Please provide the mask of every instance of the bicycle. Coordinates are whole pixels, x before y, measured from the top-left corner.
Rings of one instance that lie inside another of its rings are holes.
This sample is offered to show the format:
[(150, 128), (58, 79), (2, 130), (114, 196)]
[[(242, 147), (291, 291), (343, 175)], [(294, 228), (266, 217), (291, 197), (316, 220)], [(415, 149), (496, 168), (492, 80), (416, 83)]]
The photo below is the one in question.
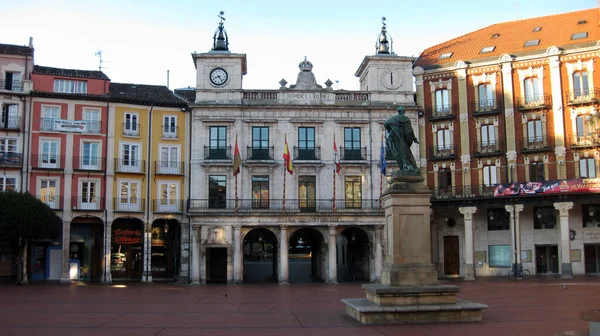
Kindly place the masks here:
[(516, 272), (516, 276), (515, 274), (515, 270), (513, 269), (511, 269), (508, 273), (508, 278), (511, 279), (521, 278), (525, 278), (526, 275), (530, 275), (530, 271), (528, 269), (524, 269), (524, 268), (519, 271)]

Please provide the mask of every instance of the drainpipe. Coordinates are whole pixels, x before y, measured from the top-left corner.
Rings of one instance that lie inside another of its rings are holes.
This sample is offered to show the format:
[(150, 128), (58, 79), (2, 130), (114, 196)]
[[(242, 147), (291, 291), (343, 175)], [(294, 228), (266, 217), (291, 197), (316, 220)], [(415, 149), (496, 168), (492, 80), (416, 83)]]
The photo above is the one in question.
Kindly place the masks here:
[[(152, 104), (149, 113), (148, 121), (149, 127), (148, 134), (147, 149), (147, 153), (148, 163), (146, 164), (147, 172), (146, 205), (146, 209), (145, 214), (146, 220), (145, 222), (151, 225), (150, 221), (150, 213), (151, 209), (150, 204), (150, 196), (151, 172), (151, 157), (152, 149), (151, 145), (153, 120), (152, 117), (153, 106)], [(147, 283), (151, 275), (151, 270), (149, 269), (151, 258), (151, 243), (150, 245), (147, 238), (148, 234), (146, 231), (146, 225), (144, 225), (144, 233), (145, 237), (144, 244), (147, 250), (146, 255), (146, 270), (145, 274), (146, 278)]]
[[(32, 145), (31, 147), (32, 133), (32, 108), (33, 104), (32, 99), (33, 101), (33, 94), (30, 90), (30, 96), (29, 94), (30, 100), (28, 118), (28, 124), (27, 137), (29, 152), (31, 151)], [(26, 187), (27, 191), (30, 191), (29, 184), (30, 184), (29, 179), (29, 162), (31, 153), (27, 153), (30, 155), (27, 155), (25, 165), (25, 170), (26, 174), (25, 179)]]
[(373, 186), (373, 177), (374, 179), (373, 172), (373, 155), (372, 157), (373, 147), (372, 126), (372, 109), (368, 109), (369, 119), (369, 155), (368, 153), (371, 163), (370, 161), (369, 167), (370, 183), (370, 193), (371, 207), (373, 204), (373, 191), (374, 193)]
[[(108, 216), (107, 205), (109, 201), (107, 198), (107, 179), (108, 157), (108, 124), (110, 112), (110, 96), (107, 96), (106, 111), (107, 109), (106, 120), (106, 125), (104, 147), (104, 174), (103, 179), (104, 183), (103, 194), (105, 204), (104, 205), (104, 249), (105, 253), (110, 250), (111, 244), (108, 240)], [(107, 263), (107, 256), (104, 254), (104, 266), (103, 264), (104, 272), (103, 271), (104, 277), (103, 282), (108, 282), (110, 270), (106, 268)], [(108, 257), (110, 259), (110, 254), (109, 252)], [(102, 125), (99, 126), (102, 128)]]
[(191, 274), (191, 267), (193, 266), (193, 262), (192, 258), (193, 254), (192, 245), (192, 237), (193, 233), (192, 222), (188, 212), (190, 203), (191, 195), (191, 188), (192, 162), (191, 158), (192, 158), (191, 150), (192, 146), (191, 142), (193, 138), (192, 135), (192, 128), (193, 116), (191, 110), (189, 111), (188, 132), (187, 136), (188, 140), (188, 146), (186, 147), (188, 150), (188, 189), (187, 188), (188, 193), (187, 208), (185, 212), (188, 219), (188, 283), (192, 283)]
[[(26, 119), (25, 114), (27, 107), (26, 103), (27, 97), (19, 97), (19, 98), (23, 103), (23, 112), (21, 124), (20, 126), (24, 133), (25, 129), (25, 123)], [(26, 138), (25, 134), (23, 134), (22, 138), (20, 142), (21, 142), (22, 165), (24, 165), (25, 159), (25, 144)], [(21, 192), (25, 191), (24, 184), (23, 186), (25, 172), (23, 172), (23, 167), (27, 168), (25, 167), (27, 166), (22, 166), (21, 168), (20, 181), (20, 188), (19, 188)]]

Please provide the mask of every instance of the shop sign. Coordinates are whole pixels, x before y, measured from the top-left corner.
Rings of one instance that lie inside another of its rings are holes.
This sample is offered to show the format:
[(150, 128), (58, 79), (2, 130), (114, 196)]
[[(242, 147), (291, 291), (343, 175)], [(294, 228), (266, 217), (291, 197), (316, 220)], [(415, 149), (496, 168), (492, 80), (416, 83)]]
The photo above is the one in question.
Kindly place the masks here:
[(53, 129), (54, 131), (77, 132), (87, 132), (87, 121), (83, 120), (72, 120), (54, 119)]
[(559, 180), (555, 180), (539, 182), (534, 182), (501, 184), (495, 187), (494, 194), (495, 197), (524, 195), (548, 194), (581, 193), (595, 193), (600, 191), (600, 178), (575, 178), (577, 179)]
[(126, 245), (141, 244), (141, 230), (121, 229), (115, 229), (113, 236), (113, 242), (116, 244)]

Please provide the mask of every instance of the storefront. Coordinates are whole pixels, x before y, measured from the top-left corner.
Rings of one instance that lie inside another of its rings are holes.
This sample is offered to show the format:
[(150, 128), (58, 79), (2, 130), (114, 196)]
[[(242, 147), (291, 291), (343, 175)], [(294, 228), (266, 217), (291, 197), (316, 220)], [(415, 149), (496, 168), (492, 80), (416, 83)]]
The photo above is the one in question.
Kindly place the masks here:
[(180, 251), (179, 247), (180, 227), (179, 222), (173, 219), (165, 219), (156, 219), (152, 225), (151, 238), (151, 264), (152, 276), (154, 280), (173, 280), (179, 269)]
[(143, 264), (143, 225), (142, 221), (136, 218), (119, 218), (113, 222), (112, 226), (111, 265), (111, 272), (113, 280), (120, 280), (141, 279)]
[(69, 251), (70, 267), (71, 273), (70, 275), (71, 279), (75, 279), (87, 281), (100, 281), (102, 273), (102, 252), (104, 239), (103, 234), (103, 224), (102, 220), (96, 217), (76, 217), (71, 223)]
[(31, 243), (28, 256), (29, 278), (31, 281), (54, 280), (60, 280), (61, 270), (62, 247), (60, 241), (36, 240)]

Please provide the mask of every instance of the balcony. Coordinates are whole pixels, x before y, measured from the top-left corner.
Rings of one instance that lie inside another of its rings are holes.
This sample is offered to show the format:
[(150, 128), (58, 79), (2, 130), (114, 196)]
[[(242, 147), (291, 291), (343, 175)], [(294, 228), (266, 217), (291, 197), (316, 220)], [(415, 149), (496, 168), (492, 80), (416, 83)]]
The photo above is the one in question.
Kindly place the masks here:
[(36, 199), (37, 198), (54, 210), (61, 210), (63, 206), (62, 198), (63, 197), (49, 194), (44, 194), (46, 195), (36, 195)]
[(481, 116), (499, 114), (501, 111), (502, 101), (494, 99), (489, 100), (484, 100), (474, 101), (471, 103), (472, 113), (473, 116)]
[[(244, 213), (289, 213), (293, 214), (302, 213), (333, 213), (335, 203), (335, 213), (357, 213), (380, 214), (380, 203), (379, 199), (347, 200), (341, 199), (334, 201), (331, 199), (317, 199), (313, 200), (301, 199), (286, 199), (285, 202), (281, 199), (262, 200), (242, 199), (238, 199), (237, 204), (237, 212)], [(188, 199), (188, 212), (198, 214), (232, 213), (236, 212), (236, 201), (233, 199)]]
[(85, 123), (87, 123), (87, 129), (85, 133), (101, 133), (101, 121), (95, 120), (89, 120)]
[(589, 89), (569, 91), (566, 92), (566, 99), (567, 105), (581, 105), (598, 103), (600, 96), (600, 88), (591, 88)]
[(16, 92), (23, 92), (23, 83), (22, 81), (10, 80), (1, 79), (0, 82), (0, 90), (4, 90)]
[(21, 118), (19, 117), (9, 117), (8, 119), (4, 120), (0, 120), (0, 130), (11, 131), (21, 131)]
[(134, 197), (136, 196), (130, 196), (128, 197), (118, 197), (114, 198), (114, 202), (113, 203), (115, 212), (141, 213), (145, 212), (145, 199)]
[(31, 159), (31, 164), (32, 168), (37, 169), (45, 169), (60, 170), (64, 169), (64, 156), (60, 155), (48, 154), (32, 154)]
[(122, 123), (122, 134), (123, 136), (134, 137), (139, 137), (140, 135), (140, 125), (139, 123), (135, 123), (125, 122), (126, 123)]
[(450, 105), (444, 105), (432, 107), (427, 108), (427, 110), (429, 115), (429, 119), (430, 121), (439, 120), (447, 120), (452, 119), (455, 117), (456, 113), (456, 107), (455, 103)]
[(176, 161), (155, 161), (155, 174), (162, 175), (184, 175), (184, 162)]
[(105, 162), (104, 158), (99, 157), (85, 156), (76, 156), (73, 160), (73, 170), (90, 171), (105, 171)]
[(499, 155), (504, 153), (504, 145), (503, 141), (489, 141), (485, 142), (479, 142), (477, 143), (474, 155), (475, 157), (490, 156)]
[(599, 145), (600, 145), (600, 143), (598, 137), (592, 133), (585, 135), (576, 135), (572, 137), (572, 139), (570, 147), (573, 148), (586, 148), (595, 147)]
[(319, 147), (306, 148), (302, 148), (295, 146), (293, 148), (293, 159), (294, 161), (298, 160), (303, 161), (301, 160), (308, 161), (320, 161), (321, 159), (321, 148)]
[(72, 197), (72, 211), (102, 211), (105, 209), (104, 198), (98, 197), (80, 197), (74, 196), (76, 197)]
[(58, 119), (56, 118), (41, 118), (40, 121), (40, 130), (43, 131), (54, 131), (54, 121)]
[(115, 159), (115, 172), (122, 173), (145, 174), (145, 160), (120, 159)]
[(537, 95), (533, 95), (525, 97), (519, 98), (518, 103), (518, 111), (524, 111), (550, 108), (552, 104), (552, 100), (551, 95), (547, 94), (539, 94)]
[(525, 138), (520, 140), (521, 150), (522, 153), (527, 153), (538, 152), (549, 151), (553, 145), (551, 137), (534, 137), (530, 138)]
[(367, 160), (367, 147), (357, 148), (353, 147), (347, 148), (349, 147), (340, 147), (340, 153), (341, 155), (340, 160), (343, 161), (362, 161)]
[(231, 161), (232, 157), (231, 150), (231, 146), (222, 147), (218, 147), (204, 146), (204, 159), (207, 160), (226, 160)]
[(183, 213), (183, 200), (175, 199), (164, 199), (158, 200), (154, 199), (153, 202), (153, 213)]
[(453, 186), (442, 188), (438, 188), (433, 190), (432, 198), (435, 200), (439, 200), (441, 201), (445, 200), (468, 199), (478, 198), (485, 197), (493, 197), (494, 195), (495, 186), (477, 185), (471, 185), (469, 186)]
[(0, 152), (0, 167), (13, 167), (18, 168), (22, 167), (23, 163), (23, 153), (7, 152), (4, 153)]
[(248, 156), (248, 160), (274, 160), (274, 148), (273, 146), (265, 148), (256, 148), (248, 146), (247, 149)]
[(178, 137), (179, 128), (178, 126), (170, 125), (162, 125), (162, 138), (165, 139), (177, 139)]
[(434, 160), (453, 159), (456, 158), (457, 152), (457, 145), (446, 145), (444, 146), (433, 146), (431, 153), (430, 160)]

